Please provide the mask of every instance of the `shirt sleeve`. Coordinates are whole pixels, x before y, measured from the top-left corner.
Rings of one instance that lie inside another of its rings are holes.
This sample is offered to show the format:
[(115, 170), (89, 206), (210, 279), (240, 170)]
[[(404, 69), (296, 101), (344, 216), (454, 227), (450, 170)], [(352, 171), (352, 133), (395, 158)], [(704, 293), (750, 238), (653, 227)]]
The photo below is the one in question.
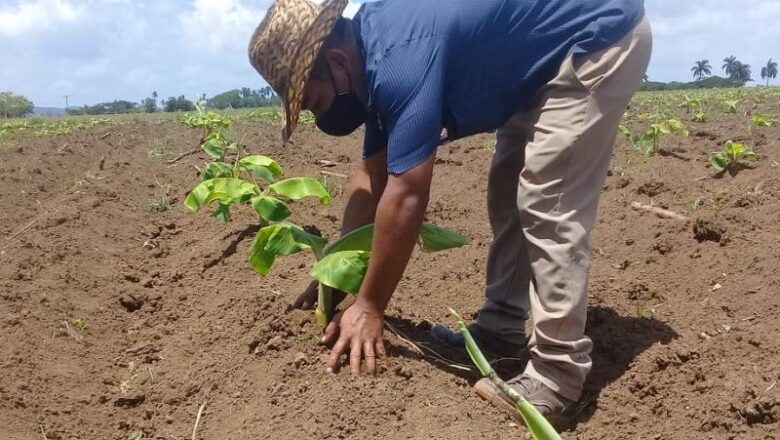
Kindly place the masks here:
[(383, 123), (380, 122), (380, 118), (378, 114), (373, 112), (368, 115), (365, 124), (365, 132), (363, 148), (363, 157), (366, 158), (370, 157), (380, 152), (386, 148), (388, 143), (388, 137), (386, 129)]
[(386, 124), (387, 134), (387, 157), (388, 173), (401, 174), (420, 164), (434, 152), (439, 145), (442, 128), (445, 62), (444, 45), (441, 40), (434, 36), (409, 41), (394, 47), (382, 58), (376, 79), (375, 88), (376, 105)]

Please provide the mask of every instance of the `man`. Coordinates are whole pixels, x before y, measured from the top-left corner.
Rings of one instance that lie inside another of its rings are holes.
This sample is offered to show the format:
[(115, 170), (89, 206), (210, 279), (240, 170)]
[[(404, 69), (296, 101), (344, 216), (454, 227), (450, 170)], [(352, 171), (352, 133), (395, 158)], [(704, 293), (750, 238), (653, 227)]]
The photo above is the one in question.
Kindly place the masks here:
[[(319, 129), (334, 136), (347, 135), (365, 123), (364, 159), (349, 183), (342, 233), (374, 221), (375, 231), (370, 265), (356, 301), (327, 327), (323, 341), (333, 344), (327, 370), (336, 372), (341, 355), (348, 353), (351, 372), (358, 373), (364, 360), (367, 372), (375, 373), (376, 358), (384, 356), (383, 312), (409, 260), (427, 206), (433, 166), (443, 130), (449, 140), (497, 129), (497, 146), (488, 177), (488, 211), (495, 237), (488, 253), (486, 302), (471, 330), (482, 347), (500, 356), (524, 356), (526, 344), (531, 357), (524, 372), (510, 383), (559, 427), (569, 419), (591, 365), (591, 340), (584, 335), (590, 250), (589, 233), (595, 221), (599, 193), (607, 172), (618, 122), (647, 67), (651, 49), (651, 36), (641, 0), (394, 0), (364, 4), (352, 21), (340, 17), (347, 0), (328, 0), (319, 6), (304, 0), (276, 0), (250, 41), (250, 62), (283, 98), (285, 113), (285, 141), (293, 133), (301, 107), (313, 111)], [(438, 325), (432, 333), (445, 343), (462, 346), (460, 335)], [(481, 381), (477, 391), (499, 405), (499, 393)], [(534, 330), (527, 340), (523, 325), (531, 314)], [(314, 302), (306, 294), (298, 304)]]

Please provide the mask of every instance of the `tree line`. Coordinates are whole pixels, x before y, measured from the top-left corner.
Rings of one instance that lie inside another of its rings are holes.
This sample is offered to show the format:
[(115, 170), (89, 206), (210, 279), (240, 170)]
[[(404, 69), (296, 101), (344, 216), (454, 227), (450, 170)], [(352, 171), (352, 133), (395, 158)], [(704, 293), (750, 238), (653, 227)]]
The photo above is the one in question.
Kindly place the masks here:
[[(713, 67), (708, 59), (697, 60), (690, 70), (693, 74), (694, 82), (680, 82), (674, 81), (666, 83), (650, 81), (646, 74), (643, 80), (641, 91), (678, 90), (712, 88), (730, 88), (743, 86), (749, 82), (754, 81), (752, 77), (752, 66), (738, 60), (735, 56), (731, 55), (723, 59), (722, 69), (726, 77), (713, 75)], [(762, 67), (760, 73), (762, 78), (768, 87), (770, 81), (778, 76), (778, 63), (771, 59)]]
[[(753, 81), (752, 74), (751, 65), (743, 63), (737, 59), (733, 54), (731, 56), (724, 58), (722, 68), (727, 78), (737, 85), (743, 85), (749, 82)], [(696, 61), (691, 69), (694, 78), (700, 81), (712, 74), (712, 67), (709, 61), (705, 59)], [(760, 74), (762, 79), (766, 81), (766, 85), (769, 86), (769, 81), (776, 78), (778, 74), (778, 63), (774, 61), (770, 58), (766, 65), (761, 68)]]
[[(195, 103), (184, 96), (174, 97), (158, 100), (159, 96), (157, 91), (153, 91), (150, 96), (138, 102), (123, 100), (116, 100), (66, 109), (67, 114), (78, 115), (97, 115), (131, 113), (147, 113), (164, 112), (191, 111), (195, 109)], [(244, 88), (230, 90), (206, 99), (204, 95), (198, 96), (197, 100), (203, 100), (207, 107), (219, 109), (234, 108), (253, 108), (280, 105), (280, 99), (270, 86), (259, 89)], [(0, 118), (15, 118), (28, 116), (34, 113), (34, 103), (25, 97), (8, 92), (0, 92)]]
[(23, 117), (29, 114), (32, 114), (34, 109), (34, 104), (24, 96), (14, 94), (10, 92), (0, 92), (0, 117), (7, 118), (14, 118)]
[[(67, 110), (69, 114), (86, 114), (93, 115), (140, 112), (150, 113), (161, 112), (191, 111), (195, 109), (195, 104), (184, 96), (174, 97), (160, 100), (160, 105), (158, 105), (158, 93), (154, 90), (151, 95), (137, 104), (129, 101), (116, 101), (81, 107)], [(206, 100), (205, 94), (199, 96), (196, 100), (203, 100), (207, 107), (219, 109), (234, 108), (250, 108), (280, 105), (280, 99), (270, 86), (259, 89), (252, 89), (244, 87), (240, 89), (233, 89), (216, 95)]]

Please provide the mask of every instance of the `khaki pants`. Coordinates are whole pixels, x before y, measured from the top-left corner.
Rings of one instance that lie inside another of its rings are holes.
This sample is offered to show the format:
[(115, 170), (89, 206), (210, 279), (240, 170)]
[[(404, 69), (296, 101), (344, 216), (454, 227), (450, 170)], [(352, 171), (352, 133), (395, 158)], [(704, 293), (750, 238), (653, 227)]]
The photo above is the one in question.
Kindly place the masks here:
[(488, 187), (488, 210), (494, 237), (488, 254), (486, 301), (478, 317), (478, 326), (501, 334), (506, 340), (521, 343), (524, 339), (524, 324), (530, 311), (534, 324), (529, 343), (531, 358), (525, 372), (568, 399), (577, 400), (592, 364), (589, 354), (593, 344), (585, 334), (588, 274), (590, 262), (589, 234), (595, 222), (599, 195), (605, 180), (619, 122), (648, 65), (652, 43), (650, 25), (646, 18), (618, 42), (601, 52), (566, 58), (555, 78), (545, 85), (533, 99), (534, 109), (514, 115), (497, 133), (497, 145), (490, 171)]

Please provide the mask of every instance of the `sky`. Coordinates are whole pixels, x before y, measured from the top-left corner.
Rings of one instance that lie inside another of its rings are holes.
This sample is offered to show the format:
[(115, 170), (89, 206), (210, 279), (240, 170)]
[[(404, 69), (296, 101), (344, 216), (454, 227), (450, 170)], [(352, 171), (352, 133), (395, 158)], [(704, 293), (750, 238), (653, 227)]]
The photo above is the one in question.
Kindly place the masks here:
[[(272, 0), (0, 0), (0, 75), (0, 89), (27, 96), (38, 106), (64, 107), (64, 95), (69, 95), (70, 106), (124, 99), (138, 102), (156, 90), (161, 97), (184, 95), (191, 99), (201, 93), (211, 96), (222, 91), (243, 87), (259, 88), (266, 85), (248, 63), (246, 49), (249, 38)], [(650, 79), (660, 81), (689, 81), (694, 60), (709, 59), (714, 69), (713, 73), (722, 75), (722, 59), (733, 54), (740, 60), (753, 66), (753, 76), (760, 81), (760, 69), (770, 57), (780, 61), (780, 0), (644, 0), (654, 31), (654, 50), (648, 73)], [(351, 16), (359, 9), (361, 1), (351, 0), (344, 15)]]

